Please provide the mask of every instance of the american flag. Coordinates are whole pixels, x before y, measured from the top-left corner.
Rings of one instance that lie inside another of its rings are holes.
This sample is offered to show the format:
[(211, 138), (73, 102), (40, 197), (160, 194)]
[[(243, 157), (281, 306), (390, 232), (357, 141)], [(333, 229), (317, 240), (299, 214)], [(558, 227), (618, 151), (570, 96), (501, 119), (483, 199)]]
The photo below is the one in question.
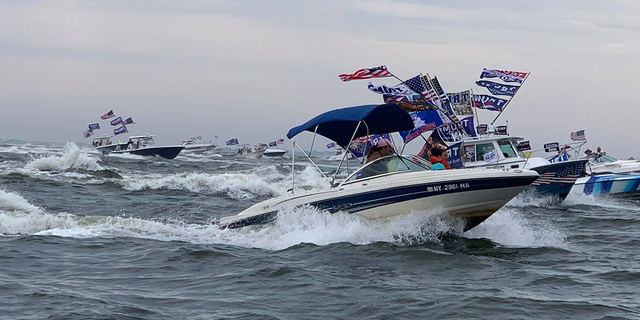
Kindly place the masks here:
[(438, 107), (433, 101), (428, 98), (428, 97), (430, 93), (425, 83), (421, 77), (421, 75), (419, 75), (404, 81), (404, 83), (408, 88), (417, 93), (425, 97), (425, 99), (430, 105), (434, 107)]
[(284, 144), (284, 139), (279, 139), (275, 142), (277, 142), (277, 144)]
[(580, 177), (582, 173), (585, 161), (580, 161), (568, 165), (555, 171), (549, 171), (542, 174), (530, 185), (535, 186), (553, 184), (559, 183), (562, 184), (571, 184), (575, 183), (576, 179)]
[(115, 115), (113, 112), (113, 110), (108, 111), (110, 112), (104, 114), (104, 115), (101, 116), (101, 119), (105, 120), (116, 116)]
[(580, 131), (572, 132), (570, 136), (572, 141), (586, 141), (586, 137), (584, 131), (586, 130), (578, 130)]
[(371, 68), (367, 68), (361, 69), (357, 71), (352, 74), (340, 74), (339, 76), (342, 81), (345, 82), (353, 80), (389, 77), (393, 76), (388, 70), (386, 66), (382, 64), (382, 66)]

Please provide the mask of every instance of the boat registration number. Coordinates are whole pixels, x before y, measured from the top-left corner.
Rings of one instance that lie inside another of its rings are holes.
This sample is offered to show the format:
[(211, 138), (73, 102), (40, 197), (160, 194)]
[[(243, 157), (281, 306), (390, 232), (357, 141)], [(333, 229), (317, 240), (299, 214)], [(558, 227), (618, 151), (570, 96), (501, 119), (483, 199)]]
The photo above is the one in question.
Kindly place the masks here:
[(461, 189), (465, 189), (470, 188), (469, 183), (451, 183), (453, 184), (448, 184), (433, 186), (428, 186), (427, 188), (427, 192), (432, 192), (447, 191)]

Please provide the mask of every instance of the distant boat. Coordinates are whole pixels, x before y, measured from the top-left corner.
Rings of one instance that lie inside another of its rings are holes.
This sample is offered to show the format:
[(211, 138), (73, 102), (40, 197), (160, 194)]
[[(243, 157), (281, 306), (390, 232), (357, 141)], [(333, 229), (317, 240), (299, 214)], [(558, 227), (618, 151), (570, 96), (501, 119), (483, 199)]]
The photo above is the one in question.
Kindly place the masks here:
[(265, 144), (259, 144), (253, 147), (253, 148), (248, 145), (243, 145), (240, 149), (239, 147), (237, 154), (235, 155), (241, 157), (256, 158), (261, 158), (264, 154), (267, 149), (267, 145)]
[(220, 153), (222, 149), (216, 149), (217, 145), (215, 144), (211, 144), (197, 143), (192, 139), (188, 139), (190, 140), (186, 140), (182, 141), (181, 145), (185, 147), (183, 151), (181, 152), (186, 153), (205, 153), (203, 152)]
[(92, 147), (99, 151), (104, 155), (108, 154), (113, 151), (115, 150), (118, 145), (118, 144), (113, 143), (110, 138), (112, 138), (112, 136), (104, 136), (100, 137), (97, 137), (93, 139), (92, 143)]
[(273, 158), (282, 157), (287, 151), (279, 149), (268, 149), (264, 152), (263, 156)]
[(179, 146), (153, 146), (154, 142), (153, 135), (144, 135), (142, 136), (135, 136), (129, 137), (129, 140), (127, 144), (118, 144), (114, 150), (109, 153), (114, 154), (132, 154), (142, 156), (157, 156), (169, 159), (175, 159), (185, 147), (181, 145)]

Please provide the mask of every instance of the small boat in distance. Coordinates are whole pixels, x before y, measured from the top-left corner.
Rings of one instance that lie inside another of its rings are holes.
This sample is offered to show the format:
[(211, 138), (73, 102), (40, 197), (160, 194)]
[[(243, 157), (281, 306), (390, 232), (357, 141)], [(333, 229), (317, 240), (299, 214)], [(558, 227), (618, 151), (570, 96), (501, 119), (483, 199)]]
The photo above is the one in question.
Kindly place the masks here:
[(268, 145), (260, 143), (252, 148), (251, 146), (247, 144), (241, 145), (243, 146), (237, 150), (236, 156), (240, 157), (255, 158), (261, 158), (264, 154), (267, 149)]
[(92, 147), (99, 151), (104, 155), (105, 155), (115, 150), (118, 145), (113, 143), (110, 138), (112, 138), (112, 136), (108, 136), (104, 135), (101, 137), (97, 137), (93, 139), (92, 143)]
[(181, 145), (179, 146), (153, 146), (154, 142), (153, 135), (147, 135), (129, 137), (127, 144), (118, 144), (114, 150), (109, 153), (114, 154), (132, 154), (142, 156), (157, 156), (169, 159), (175, 159), (185, 147)]
[(185, 140), (181, 142), (181, 145), (185, 147), (183, 151), (181, 152), (186, 153), (202, 153), (207, 152), (216, 153), (220, 153), (221, 151), (220, 149), (216, 149), (217, 145), (212, 143), (207, 144), (205, 143), (198, 143), (194, 140), (192, 139), (188, 139), (190, 140)]
[(263, 155), (264, 157), (268, 157), (273, 158), (282, 157), (287, 151), (279, 149), (274, 149), (268, 148), (270, 149), (266, 149)]

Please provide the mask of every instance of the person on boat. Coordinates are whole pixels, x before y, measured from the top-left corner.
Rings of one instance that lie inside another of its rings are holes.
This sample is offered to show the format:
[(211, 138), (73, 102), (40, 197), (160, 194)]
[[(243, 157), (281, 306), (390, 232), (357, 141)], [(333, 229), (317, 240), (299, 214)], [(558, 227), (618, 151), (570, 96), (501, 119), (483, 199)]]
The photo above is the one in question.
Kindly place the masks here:
[(134, 145), (132, 140), (130, 138), (129, 141), (127, 143), (127, 149), (130, 150), (134, 148)]
[(367, 163), (379, 158), (393, 154), (393, 148), (391, 142), (389, 142), (383, 138), (377, 141), (376, 145), (372, 146), (367, 154)]
[(444, 169), (450, 170), (451, 168), (447, 160), (448, 158), (448, 154), (444, 150), (437, 148), (432, 148), (431, 151), (430, 161), (432, 165), (439, 164), (437, 163), (441, 164), (446, 168)]
[(587, 157), (589, 157), (593, 155), (593, 154), (592, 150), (588, 149), (584, 152)]
[(606, 152), (602, 152), (602, 150), (600, 146), (598, 146), (596, 152), (595, 160), (596, 159), (597, 159), (601, 157), (602, 156), (606, 155)]

